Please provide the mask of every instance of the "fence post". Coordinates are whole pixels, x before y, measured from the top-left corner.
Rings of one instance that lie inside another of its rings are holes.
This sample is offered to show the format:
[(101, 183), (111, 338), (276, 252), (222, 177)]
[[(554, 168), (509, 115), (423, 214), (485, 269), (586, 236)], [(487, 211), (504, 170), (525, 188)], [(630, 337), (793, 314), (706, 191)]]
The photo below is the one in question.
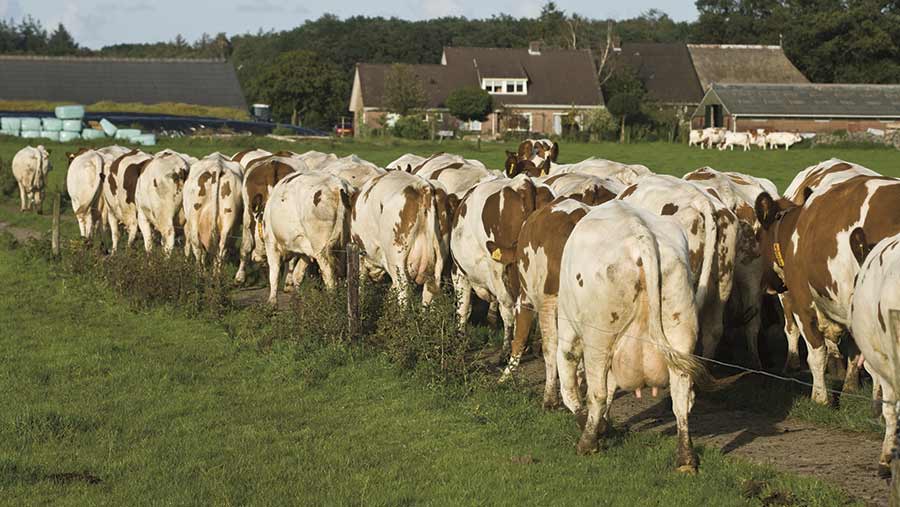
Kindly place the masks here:
[(56, 193), (54, 200), (52, 214), (52, 220), (51, 243), (52, 255), (57, 258), (60, 254), (60, 219), (61, 197), (61, 193)]
[(347, 307), (348, 329), (350, 338), (354, 340), (359, 338), (360, 330), (359, 287), (360, 280), (359, 251), (358, 246), (352, 243), (347, 243)]

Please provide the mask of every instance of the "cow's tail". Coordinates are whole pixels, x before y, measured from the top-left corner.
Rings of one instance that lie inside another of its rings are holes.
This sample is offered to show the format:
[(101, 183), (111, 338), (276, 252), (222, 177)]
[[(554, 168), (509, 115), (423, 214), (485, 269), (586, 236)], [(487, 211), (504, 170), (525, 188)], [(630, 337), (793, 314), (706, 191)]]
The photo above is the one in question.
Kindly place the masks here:
[(37, 165), (32, 175), (31, 188), (32, 191), (37, 191), (43, 188), (44, 176), (43, 166), (44, 164), (44, 156), (43, 152), (39, 149), (35, 149), (37, 156)]
[(437, 218), (432, 211), (433, 189), (430, 185), (425, 185), (419, 189), (419, 201), (417, 205), (417, 217), (409, 235), (410, 243), (407, 259), (407, 275), (418, 285), (422, 285), (433, 274), (431, 268), (435, 261), (434, 246), (437, 240), (436, 222)]
[(704, 242), (702, 254), (703, 255), (695, 300), (698, 309), (702, 309), (713, 284), (713, 262), (715, 255), (717, 230), (713, 208), (712, 204), (707, 201), (702, 205), (702, 213), (704, 221)]
[(648, 324), (650, 337), (662, 355), (667, 365), (673, 369), (687, 374), (698, 389), (709, 391), (719, 390), (732, 384), (747, 373), (743, 373), (721, 379), (714, 378), (709, 372), (698, 356), (678, 351), (671, 346), (665, 333), (662, 318), (662, 293), (661, 264), (658, 246), (652, 234), (644, 223), (640, 220), (639, 231), (636, 235), (645, 275), (646, 287), (648, 302)]
[(220, 190), (225, 171), (221, 160), (218, 160), (216, 168), (216, 176), (213, 224), (211, 231), (210, 243), (210, 249), (218, 253), (218, 246), (220, 241), (220, 237), (222, 233), (222, 225), (223, 217), (220, 216)]

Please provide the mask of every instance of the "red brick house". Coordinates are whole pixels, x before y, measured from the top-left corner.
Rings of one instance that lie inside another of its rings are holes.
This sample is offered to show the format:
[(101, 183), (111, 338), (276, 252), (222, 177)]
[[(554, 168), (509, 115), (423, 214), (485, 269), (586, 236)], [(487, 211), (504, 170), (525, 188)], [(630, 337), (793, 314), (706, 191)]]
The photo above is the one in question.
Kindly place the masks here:
[[(458, 126), (463, 130), (496, 136), (508, 131), (534, 132), (548, 135), (562, 133), (564, 118), (574, 110), (577, 118), (588, 110), (604, 107), (593, 56), (590, 50), (546, 49), (535, 43), (528, 48), (499, 48), (445, 47), (440, 64), (410, 65), (413, 73), (421, 84), (426, 96), (426, 114), (437, 116), (445, 125)], [(390, 115), (383, 107), (384, 79), (392, 65), (359, 63), (356, 67), (349, 109), (355, 116), (355, 125), (379, 128), (384, 116)], [(494, 111), (486, 121), (465, 125), (450, 117), (445, 104), (446, 99), (453, 90), (469, 86), (477, 86), (488, 91), (493, 97)]]

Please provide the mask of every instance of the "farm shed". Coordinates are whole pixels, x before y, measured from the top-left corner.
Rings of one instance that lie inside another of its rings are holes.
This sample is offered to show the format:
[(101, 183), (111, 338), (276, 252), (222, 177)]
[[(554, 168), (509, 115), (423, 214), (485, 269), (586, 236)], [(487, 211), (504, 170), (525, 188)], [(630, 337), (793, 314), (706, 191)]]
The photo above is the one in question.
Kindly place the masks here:
[(737, 131), (753, 131), (760, 129), (809, 133), (826, 133), (841, 130), (850, 132), (871, 129), (885, 130), (890, 123), (900, 121), (900, 85), (842, 84), (753, 84), (726, 84), (714, 83), (692, 115), (692, 127), (696, 129), (715, 126)]
[(245, 111), (247, 105), (233, 65), (226, 60), (134, 59), (86, 57), (0, 56), (0, 101), (40, 101), (91, 104), (104, 101), (123, 103), (155, 104), (169, 102), (205, 106), (227, 107)]

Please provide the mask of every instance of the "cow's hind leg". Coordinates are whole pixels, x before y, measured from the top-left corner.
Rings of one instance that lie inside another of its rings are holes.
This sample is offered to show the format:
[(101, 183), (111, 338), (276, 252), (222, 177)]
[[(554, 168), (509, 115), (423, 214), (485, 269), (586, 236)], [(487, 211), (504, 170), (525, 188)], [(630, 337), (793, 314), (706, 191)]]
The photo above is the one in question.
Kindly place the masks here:
[(511, 305), (500, 303), (499, 308), (503, 324), (503, 340), (502, 349), (505, 353), (510, 351), (514, 328), (515, 317), (513, 309)]
[(589, 328), (584, 332), (583, 343), (583, 353), (587, 386), (587, 410), (586, 419), (581, 437), (576, 447), (577, 452), (582, 455), (599, 451), (599, 438), (608, 428), (607, 416), (608, 380), (612, 356), (611, 346), (615, 340), (615, 334), (594, 328)]
[[(145, 250), (146, 252), (150, 252), (153, 247), (153, 230), (151, 225), (145, 214), (139, 211), (137, 217), (138, 227), (141, 233)], [(131, 239), (129, 237), (129, 244), (131, 243)]]
[(539, 320), (545, 369), (545, 382), (543, 400), (543, 408), (548, 409), (554, 409), (560, 406), (560, 392), (559, 376), (557, 370), (557, 351), (558, 347), (557, 324), (557, 295), (545, 295), (539, 311)]
[(670, 387), (673, 411), (676, 419), (678, 444), (677, 442), (676, 468), (679, 472), (690, 473), (696, 473), (698, 466), (698, 459), (693, 447), (688, 424), (688, 418), (694, 402), (694, 395), (691, 378), (685, 373), (669, 367)]
[(500, 378), (501, 382), (507, 380), (518, 367), (533, 324), (535, 313), (529, 305), (520, 299), (515, 310), (515, 315), (514, 338), (511, 345), (510, 357), (506, 368)]
[(28, 211), (28, 197), (24, 185), (18, 182), (18, 186), (20, 194), (20, 212), (24, 212)]
[(561, 397), (564, 405), (578, 417), (584, 417), (577, 377), (578, 373), (578, 368), (582, 358), (582, 340), (568, 319), (560, 318), (558, 324), (558, 338), (557, 363)]
[(458, 301), (458, 309), (457, 309), (460, 331), (465, 330), (470, 316), (471, 310), (472, 287), (467, 277), (456, 269), (452, 276), (455, 290), (456, 290)]
[(112, 244), (111, 253), (113, 254), (117, 251), (119, 240), (119, 236), (120, 232), (119, 227), (119, 223), (113, 212), (110, 209), (107, 214), (109, 226), (110, 226), (111, 240)]
[(335, 288), (337, 284), (334, 262), (329, 251), (326, 251), (317, 256), (316, 259), (325, 287), (329, 289)]
[(277, 294), (280, 278), (280, 274), (282, 259), (282, 257), (276, 249), (274, 245), (274, 241), (267, 242), (266, 253), (266, 258), (269, 269), (269, 290), (268, 303), (273, 306), (277, 305)]

